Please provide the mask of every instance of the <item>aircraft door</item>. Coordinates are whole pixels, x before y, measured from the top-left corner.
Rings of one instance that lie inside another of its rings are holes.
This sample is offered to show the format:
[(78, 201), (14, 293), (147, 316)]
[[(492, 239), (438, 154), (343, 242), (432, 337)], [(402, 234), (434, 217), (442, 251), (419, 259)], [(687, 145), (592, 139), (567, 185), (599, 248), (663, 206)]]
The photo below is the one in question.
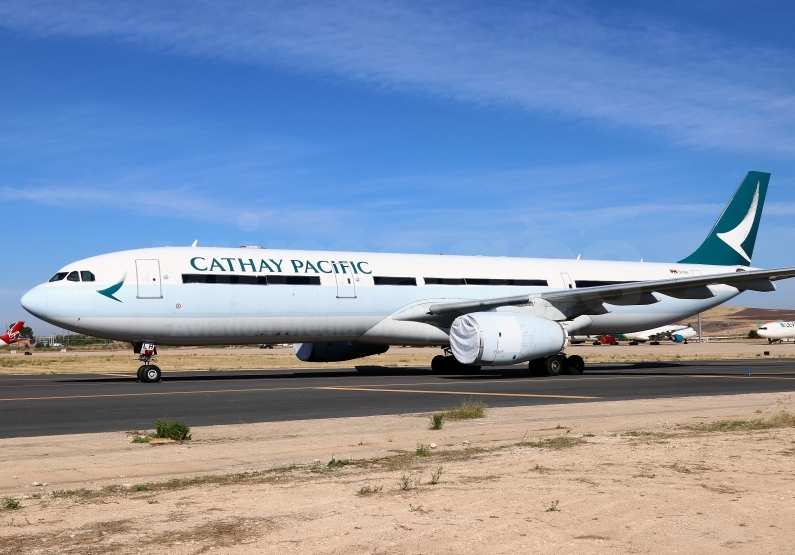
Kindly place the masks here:
[(561, 272), (562, 282), (563, 280), (563, 285), (565, 289), (570, 289), (574, 288), (574, 286), (571, 278), (569, 274), (565, 272)]
[(142, 299), (157, 299), (162, 298), (161, 282), (161, 278), (159, 260), (153, 259), (140, 259), (136, 261), (137, 285), (137, 298)]
[(338, 273), (339, 274), (335, 274), (337, 287), (337, 298), (356, 298), (355, 279), (355, 275)]

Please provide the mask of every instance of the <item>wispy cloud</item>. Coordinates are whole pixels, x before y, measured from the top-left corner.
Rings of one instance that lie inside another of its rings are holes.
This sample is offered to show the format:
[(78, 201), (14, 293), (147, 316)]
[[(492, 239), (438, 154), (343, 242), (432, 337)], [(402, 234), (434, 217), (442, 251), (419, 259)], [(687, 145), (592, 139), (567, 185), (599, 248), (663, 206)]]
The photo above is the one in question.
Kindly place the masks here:
[(292, 71), (369, 84), (389, 91), (412, 91), (487, 105), (513, 106), (568, 118), (591, 119), (613, 126), (649, 130), (677, 143), (727, 150), (785, 155), (795, 153), (795, 100), (792, 74), (781, 69), (790, 67), (791, 52), (733, 46), (728, 39), (689, 32), (669, 22), (598, 17), (571, 4), (502, 5), (457, 2), (441, 4), (348, 1), (326, 2), (235, 1), (223, 2), (137, 2), (32, 0), (28, 2), (0, 1), (0, 26), (37, 34), (103, 38), (180, 55), (222, 58), (235, 62), (280, 66)]

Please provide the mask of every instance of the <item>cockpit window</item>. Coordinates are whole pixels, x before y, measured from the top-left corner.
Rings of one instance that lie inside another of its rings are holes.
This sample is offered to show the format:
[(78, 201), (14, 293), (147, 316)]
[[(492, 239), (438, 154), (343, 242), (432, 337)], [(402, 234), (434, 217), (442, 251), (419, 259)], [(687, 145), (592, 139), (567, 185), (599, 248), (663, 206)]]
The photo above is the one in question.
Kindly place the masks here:
[(66, 278), (67, 274), (67, 272), (57, 272), (49, 281), (49, 282), (53, 282), (60, 281)]
[(67, 279), (69, 281), (77, 282), (81, 280), (77, 271), (73, 271), (68, 274)]
[(93, 273), (89, 271), (80, 271), (81, 279), (84, 282), (91, 282), (95, 281), (95, 277)]

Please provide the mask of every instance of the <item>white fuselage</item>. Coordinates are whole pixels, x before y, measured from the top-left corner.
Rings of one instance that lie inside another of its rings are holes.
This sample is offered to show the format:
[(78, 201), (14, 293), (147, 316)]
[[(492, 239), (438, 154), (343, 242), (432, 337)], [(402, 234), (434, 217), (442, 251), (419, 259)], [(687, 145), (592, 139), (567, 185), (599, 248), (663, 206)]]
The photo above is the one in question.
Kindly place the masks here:
[(757, 332), (759, 336), (772, 340), (795, 339), (795, 322), (769, 322), (758, 328)]
[[(57, 281), (44, 283), (28, 292), (22, 299), (23, 306), (37, 317), (70, 331), (125, 341), (148, 341), (168, 345), (287, 343), (330, 341), (354, 341), (383, 344), (448, 345), (448, 330), (424, 322), (393, 320), (392, 316), (422, 303), (483, 299), (614, 283), (732, 272), (734, 267), (668, 263), (628, 262), (312, 251), (179, 247), (125, 251), (89, 258), (68, 265), (59, 272), (90, 272), (96, 281)], [(581, 335), (644, 330), (684, 319), (735, 297), (740, 291), (727, 285), (710, 285), (715, 297), (695, 300), (674, 298), (654, 292), (659, 302), (649, 305), (627, 306), (604, 305), (608, 312), (590, 315), (590, 325), (577, 331)], [(498, 310), (550, 317), (533, 307), (505, 307)]]

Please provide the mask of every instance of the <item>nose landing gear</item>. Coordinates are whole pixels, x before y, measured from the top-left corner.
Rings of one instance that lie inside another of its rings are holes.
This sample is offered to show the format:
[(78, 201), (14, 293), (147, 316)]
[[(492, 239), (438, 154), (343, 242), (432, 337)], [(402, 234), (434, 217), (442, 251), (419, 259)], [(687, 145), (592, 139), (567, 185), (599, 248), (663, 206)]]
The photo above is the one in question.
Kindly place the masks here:
[(144, 363), (137, 371), (137, 380), (143, 383), (153, 383), (161, 381), (162, 373), (158, 366), (150, 364), (157, 361), (156, 356), (157, 352), (156, 347), (153, 343), (142, 343), (139, 349), (135, 349), (138, 345), (134, 345), (134, 351), (140, 356), (136, 359)]

